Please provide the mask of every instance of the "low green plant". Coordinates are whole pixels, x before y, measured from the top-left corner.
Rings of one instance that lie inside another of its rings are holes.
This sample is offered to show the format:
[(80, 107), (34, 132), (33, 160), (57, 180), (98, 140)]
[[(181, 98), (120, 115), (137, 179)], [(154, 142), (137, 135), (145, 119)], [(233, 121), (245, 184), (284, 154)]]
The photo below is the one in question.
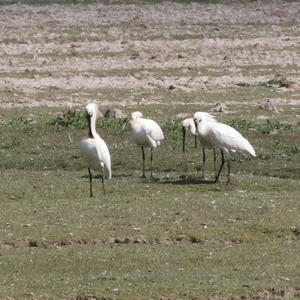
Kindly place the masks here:
[(287, 88), (291, 85), (290, 84), (287, 79), (281, 76), (282, 75), (278, 75), (273, 78), (274, 79), (269, 80), (266, 82), (262, 82), (261, 85), (267, 87), (277, 87), (281, 88), (283, 87)]
[(33, 118), (29, 117), (27, 118), (23, 116), (14, 116), (16, 117), (12, 117), (10, 121), (8, 122), (8, 126), (9, 126), (16, 130), (20, 130), (26, 133), (34, 131), (33, 130), (34, 126), (36, 122)]
[[(58, 129), (61, 128), (65, 128), (74, 127), (80, 129), (88, 128), (87, 121), (84, 112), (73, 109), (65, 110), (49, 123), (54, 126)], [(128, 124), (128, 118), (99, 118), (97, 121), (97, 128), (107, 128), (111, 129), (115, 131), (123, 131), (127, 128)]]
[(171, 118), (166, 121), (166, 122), (161, 125), (163, 131), (168, 138), (170, 137), (171, 139), (175, 141), (178, 140), (179, 136), (180, 136), (179, 121), (177, 118)]
[(10, 149), (20, 144), (20, 141), (15, 137), (11, 137), (7, 138), (1, 138), (0, 141), (0, 149)]
[(87, 122), (83, 112), (73, 109), (69, 109), (65, 110), (52, 121), (51, 124), (57, 127), (68, 127), (73, 126), (82, 129), (86, 127)]
[(298, 154), (300, 151), (300, 147), (298, 144), (290, 143), (292, 144), (287, 144), (279, 140), (275, 140), (272, 144), (272, 148), (277, 152), (287, 155), (289, 155)]
[(239, 131), (246, 132), (247, 132), (251, 129), (254, 129), (255, 127), (255, 126), (254, 122), (249, 121), (244, 119), (234, 119), (230, 121), (229, 120), (228, 125), (233, 127), (234, 128)]
[(124, 131), (128, 126), (128, 119), (126, 118), (101, 118), (97, 120), (97, 126), (100, 128), (109, 128), (115, 130), (119, 130)]
[(285, 131), (293, 129), (292, 128), (292, 124), (291, 124), (287, 122), (282, 122), (276, 119), (266, 119), (265, 121), (261, 122), (255, 122), (243, 119), (234, 119), (230, 121), (227, 124), (233, 127), (239, 131), (244, 132), (255, 131), (261, 134), (268, 134), (275, 130), (281, 131)]

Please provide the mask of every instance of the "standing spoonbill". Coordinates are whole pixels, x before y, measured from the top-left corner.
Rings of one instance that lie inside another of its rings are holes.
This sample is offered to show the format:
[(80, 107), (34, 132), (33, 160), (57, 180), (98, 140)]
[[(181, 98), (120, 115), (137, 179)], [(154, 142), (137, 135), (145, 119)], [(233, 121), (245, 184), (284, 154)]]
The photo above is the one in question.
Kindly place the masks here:
[(227, 166), (228, 170), (227, 175), (227, 184), (231, 183), (230, 182), (230, 165), (229, 152), (242, 151), (246, 151), (252, 155), (252, 156), (256, 156), (255, 151), (251, 145), (238, 131), (231, 127), (225, 124), (217, 122), (213, 122), (207, 117), (207, 113), (199, 112), (194, 113), (194, 120), (197, 132), (200, 140), (206, 141), (210, 144), (221, 149), (222, 161), (218, 172), (214, 180), (215, 184), (218, 181), (225, 162), (224, 150), (226, 154)]
[(195, 125), (193, 118), (186, 118), (181, 122), (182, 128), (182, 139), (183, 137), (182, 144), (182, 151), (185, 152), (185, 140), (186, 132), (187, 132), (191, 133), (194, 137), (194, 147), (197, 148), (197, 137)]
[(143, 118), (143, 114), (137, 111), (132, 113), (130, 123), (132, 134), (132, 139), (137, 145), (141, 147), (142, 151), (143, 168), (142, 171), (142, 178), (146, 178), (145, 173), (145, 156), (144, 147), (150, 147), (151, 151), (150, 158), (150, 163), (151, 177), (153, 177), (152, 165), (153, 157), (153, 149), (159, 146), (164, 139), (164, 135), (160, 127), (154, 120), (148, 119)]
[[(204, 178), (206, 158), (205, 148), (211, 148), (213, 149), (214, 161), (214, 172), (216, 175), (216, 156), (215, 147), (207, 142), (207, 141), (202, 139), (201, 136), (198, 136), (193, 118), (187, 118), (182, 121), (182, 129), (183, 143), (183, 147), (182, 149), (184, 153), (185, 151), (185, 139), (186, 131), (190, 132), (194, 137), (194, 147), (197, 148), (197, 139), (198, 137), (202, 146), (202, 177)], [(213, 122), (217, 122), (213, 116), (207, 113), (207, 118), (208, 118)]]
[(93, 103), (89, 103), (85, 108), (86, 112), (86, 116), (88, 121), (88, 137), (82, 138), (80, 142), (80, 152), (88, 167), (89, 178), (90, 184), (90, 197), (93, 197), (92, 184), (92, 176), (91, 169), (101, 171), (103, 192), (105, 195), (105, 188), (104, 184), (105, 176), (105, 170), (108, 174), (108, 179), (111, 179), (112, 175), (111, 168), (111, 159), (109, 151), (107, 146), (103, 139), (99, 135), (96, 131), (96, 123), (97, 117), (99, 113), (97, 105)]

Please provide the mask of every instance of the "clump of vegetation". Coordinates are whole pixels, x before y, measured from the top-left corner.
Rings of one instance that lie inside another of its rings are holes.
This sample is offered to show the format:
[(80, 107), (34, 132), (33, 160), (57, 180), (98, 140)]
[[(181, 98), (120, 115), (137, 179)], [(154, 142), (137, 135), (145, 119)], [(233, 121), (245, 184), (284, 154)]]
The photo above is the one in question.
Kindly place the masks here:
[[(51, 124), (52, 125), (58, 128), (63, 128), (74, 127), (80, 129), (88, 128), (87, 127), (87, 121), (85, 115), (85, 113), (74, 109), (67, 109), (69, 110), (65, 110), (52, 121)], [(108, 128), (112, 129), (125, 130), (127, 126), (128, 122), (128, 118), (99, 118), (97, 121), (97, 127), (102, 128)]]
[(177, 135), (179, 128), (178, 130), (179, 123), (178, 119), (174, 118), (176, 119), (170, 118), (172, 119), (168, 119), (163, 125), (162, 123), (162, 130), (165, 132), (167, 132), (171, 134), (172, 135)]
[(17, 138), (13, 137), (9, 138), (0, 139), (0, 149), (9, 149), (20, 144), (20, 142)]
[(53, 125), (57, 127), (68, 127), (73, 126), (82, 129), (86, 127), (86, 119), (83, 112), (78, 111), (74, 109), (67, 109), (69, 110), (64, 110), (61, 115), (57, 116), (51, 123), (51, 125)]
[(268, 134), (275, 130), (286, 131), (291, 129), (292, 127), (293, 126), (289, 123), (285, 122), (281, 122), (277, 120), (271, 119), (267, 119), (266, 122), (257, 124), (256, 129), (259, 133)]
[(283, 77), (279, 74), (272, 79), (266, 82), (262, 82), (261, 85), (267, 87), (277, 87), (281, 88), (283, 87), (287, 88), (291, 85), (290, 84), (287, 79)]
[(281, 141), (277, 140), (275, 140), (272, 144), (272, 148), (277, 152), (282, 154), (289, 155), (294, 154), (298, 154), (300, 151), (300, 146), (297, 144), (286, 144)]
[(255, 128), (255, 126), (254, 122), (249, 121), (244, 119), (234, 119), (230, 121), (229, 120), (228, 125), (233, 127), (234, 128), (239, 131), (245, 132), (249, 132), (248, 131)]
[(128, 125), (128, 119), (126, 118), (117, 118), (119, 119), (111, 118), (100, 118), (102, 119), (98, 119), (97, 124), (100, 128), (108, 128), (122, 130), (122, 131), (126, 129)]
[(235, 119), (228, 122), (229, 125), (233, 127), (239, 131), (244, 132), (255, 131), (262, 134), (268, 134), (276, 130), (283, 131), (291, 130), (293, 126), (289, 123), (285, 122), (280, 122), (279, 120), (273, 119), (268, 119), (264, 121), (266, 122), (258, 123), (242, 119)]
[(8, 123), (9, 126), (15, 129), (21, 130), (22, 131), (26, 133), (32, 132), (34, 127), (34, 124), (37, 122), (30, 117), (27, 118), (22, 116), (15, 116), (17, 117), (13, 117)]

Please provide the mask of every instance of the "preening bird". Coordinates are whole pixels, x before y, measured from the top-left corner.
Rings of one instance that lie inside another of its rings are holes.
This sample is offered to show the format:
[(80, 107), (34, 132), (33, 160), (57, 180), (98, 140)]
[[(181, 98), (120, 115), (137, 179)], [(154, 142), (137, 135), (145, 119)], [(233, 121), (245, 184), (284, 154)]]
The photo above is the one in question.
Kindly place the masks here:
[(229, 152), (241, 151), (245, 151), (249, 153), (253, 156), (256, 156), (255, 151), (251, 145), (238, 131), (231, 127), (225, 124), (217, 122), (212, 122), (207, 113), (201, 112), (196, 112), (194, 115), (194, 119), (196, 130), (201, 141), (207, 142), (210, 145), (217, 147), (221, 150), (222, 159), (220, 167), (217, 174), (216, 173), (215, 182), (219, 181), (219, 177), (223, 168), (225, 161), (224, 150), (226, 154), (227, 165), (228, 169), (227, 178), (227, 185), (230, 181), (230, 165)]
[(197, 148), (197, 137), (196, 130), (193, 118), (186, 118), (181, 122), (182, 128), (182, 139), (183, 137), (182, 144), (182, 151), (185, 152), (185, 143), (186, 131), (194, 136), (194, 147)]
[(111, 159), (109, 151), (107, 146), (103, 139), (99, 135), (96, 131), (96, 123), (97, 117), (99, 113), (97, 105), (93, 103), (89, 103), (85, 108), (86, 112), (86, 116), (88, 121), (88, 137), (82, 138), (80, 142), (80, 151), (82, 156), (88, 167), (89, 178), (90, 184), (90, 197), (94, 196), (93, 195), (92, 186), (92, 176), (91, 169), (96, 171), (100, 170), (102, 177), (102, 181), (103, 193), (105, 193), (105, 188), (104, 184), (105, 176), (106, 171), (108, 179), (111, 179), (112, 175), (111, 168)]
[(164, 139), (164, 135), (160, 127), (154, 120), (148, 119), (143, 118), (143, 114), (137, 111), (132, 113), (130, 123), (132, 134), (132, 139), (137, 145), (141, 147), (142, 151), (142, 158), (143, 162), (142, 177), (146, 179), (145, 172), (145, 156), (144, 147), (150, 147), (151, 151), (150, 158), (150, 163), (151, 177), (153, 177), (152, 165), (153, 157), (153, 149), (159, 146)]
[[(204, 178), (205, 169), (206, 157), (205, 148), (211, 148), (213, 149), (214, 161), (214, 171), (216, 174), (216, 154), (214, 146), (209, 144), (207, 141), (203, 140), (200, 136), (198, 137), (198, 136), (193, 118), (187, 118), (182, 121), (182, 130), (183, 142), (182, 149), (184, 153), (185, 151), (185, 141), (186, 131), (190, 132), (194, 137), (194, 147), (197, 148), (197, 140), (199, 137), (202, 148), (202, 177)], [(208, 118), (213, 122), (217, 122), (213, 116), (209, 114), (207, 114), (207, 118)]]

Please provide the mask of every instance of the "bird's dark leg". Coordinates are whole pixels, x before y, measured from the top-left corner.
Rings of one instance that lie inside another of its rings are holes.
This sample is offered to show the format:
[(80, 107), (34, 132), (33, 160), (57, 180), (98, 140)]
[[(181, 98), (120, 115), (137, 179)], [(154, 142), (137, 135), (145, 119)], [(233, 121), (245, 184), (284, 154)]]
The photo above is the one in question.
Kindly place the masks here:
[(213, 148), (213, 152), (214, 166), (214, 174), (216, 177), (216, 171), (217, 173), (216, 166), (216, 150), (214, 146)]
[(153, 178), (152, 161), (153, 163), (153, 149), (151, 146), (150, 150), (151, 148), (150, 152), (151, 150), (150, 155), (150, 164), (151, 174), (151, 178)]
[(101, 167), (102, 172), (101, 177), (102, 183), (103, 193), (105, 196), (105, 183), (104, 185), (105, 177), (105, 172), (104, 167)]
[(227, 169), (228, 167), (227, 174), (227, 180), (226, 185), (229, 185), (230, 181), (231, 164), (230, 160), (230, 156), (227, 155), (226, 160), (227, 158)]
[(142, 151), (142, 155), (143, 165), (142, 170), (143, 174), (142, 172), (142, 178), (146, 178), (145, 173), (145, 154), (144, 149), (145, 148), (141, 147)]
[(220, 175), (224, 165), (225, 161), (224, 154), (223, 150), (221, 150), (221, 155), (222, 159), (221, 163), (217, 176), (215, 177), (215, 181), (214, 181), (215, 183), (218, 182), (219, 178)]
[(205, 168), (206, 158), (205, 149), (206, 148), (202, 147), (202, 178), (204, 178), (205, 174), (204, 175)]
[(194, 148), (197, 148), (197, 135), (195, 135), (194, 138)]
[(91, 170), (88, 166), (89, 177), (90, 187), (90, 197), (93, 197), (92, 186), (92, 175)]
[(186, 131), (185, 127), (182, 127), (182, 133), (183, 139), (182, 144), (183, 142), (182, 147), (182, 151), (185, 152), (185, 139)]

